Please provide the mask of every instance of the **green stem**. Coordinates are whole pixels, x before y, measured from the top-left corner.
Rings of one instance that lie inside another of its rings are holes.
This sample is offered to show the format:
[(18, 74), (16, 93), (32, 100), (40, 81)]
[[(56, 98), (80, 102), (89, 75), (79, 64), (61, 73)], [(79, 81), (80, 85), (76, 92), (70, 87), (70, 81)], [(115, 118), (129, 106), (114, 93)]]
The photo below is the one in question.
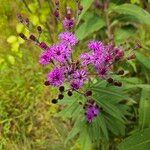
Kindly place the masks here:
[(41, 5), (40, 0), (37, 0), (39, 7), (40, 9), (41, 7)]
[(25, 0), (22, 0), (22, 1), (24, 4), (26, 8), (29, 12), (30, 13), (32, 13), (27, 4)]

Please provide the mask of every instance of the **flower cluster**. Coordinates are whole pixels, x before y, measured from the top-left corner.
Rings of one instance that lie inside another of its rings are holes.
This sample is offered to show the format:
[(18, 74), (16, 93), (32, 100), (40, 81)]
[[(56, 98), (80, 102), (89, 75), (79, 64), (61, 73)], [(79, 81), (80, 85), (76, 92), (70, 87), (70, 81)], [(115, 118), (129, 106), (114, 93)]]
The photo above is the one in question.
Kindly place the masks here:
[[(59, 94), (57, 98), (52, 100), (52, 104), (56, 104), (58, 100), (62, 100), (64, 97), (64, 93), (67, 92), (68, 96), (72, 96), (73, 92), (77, 92), (85, 97), (87, 101), (85, 105), (85, 112), (86, 118), (89, 123), (93, 121), (94, 118), (100, 114), (100, 108), (92, 98), (92, 91), (88, 91), (84, 92), (84, 85), (89, 82), (94, 75), (105, 80), (110, 84), (120, 87), (122, 84), (121, 82), (115, 81), (111, 78), (110, 73), (113, 65), (117, 62), (121, 60), (127, 59), (127, 60), (135, 58), (135, 54), (126, 57), (122, 48), (118, 47), (111, 43), (105, 44), (101, 41), (95, 40), (90, 40), (88, 43), (86, 52), (84, 52), (79, 56), (75, 60), (74, 55), (75, 49), (79, 42), (78, 39), (72, 30), (74, 26), (76, 21), (71, 9), (67, 6), (66, 16), (61, 19), (59, 12), (59, 1), (55, 0), (56, 8), (54, 12), (55, 17), (60, 20), (65, 30), (58, 35), (58, 42), (53, 44), (49, 46), (44, 42), (40, 41), (40, 36), (42, 32), (42, 29), (39, 25), (37, 28), (38, 34), (38, 38), (32, 34), (30, 35), (29, 39), (22, 33), (19, 34), (20, 37), (25, 40), (31, 40), (43, 50), (40, 56), (39, 63), (44, 66), (51, 65), (51, 69), (47, 76), (47, 80), (45, 81), (45, 85), (48, 86), (50, 85), (59, 88)], [(23, 19), (22, 15), (18, 15), (19, 21), (29, 28), (30, 27), (30, 23), (28, 19)], [(79, 15), (83, 8), (78, 2), (78, 9), (77, 14)], [(116, 73), (119, 75), (123, 75), (125, 71), (120, 70)], [(66, 84), (67, 84), (68, 89), (64, 89)]]
[(81, 68), (80, 64), (74, 63), (72, 60), (72, 55), (74, 48), (74, 47), (78, 42), (77, 38), (76, 37), (73, 33), (66, 31), (68, 32), (64, 32), (59, 35), (59, 43), (53, 45), (49, 47), (41, 54), (39, 62), (43, 65), (52, 64), (55, 66), (53, 70), (48, 74), (48, 79), (47, 79), (51, 85), (56, 86), (58, 87), (62, 85), (65, 81), (70, 83), (70, 85), (73, 90), (77, 90), (81, 88), (87, 80), (88, 79), (87, 72), (86, 68)]
[(87, 66), (91, 64), (93, 65), (97, 72), (101, 77), (106, 76), (108, 72), (109, 71), (112, 64), (116, 61), (120, 59), (124, 56), (124, 52), (119, 48), (118, 48), (111, 44), (104, 45), (101, 41), (90, 41), (88, 45), (88, 47), (90, 51), (87, 53), (82, 54), (80, 58), (81, 58), (82, 62), (82, 65)]

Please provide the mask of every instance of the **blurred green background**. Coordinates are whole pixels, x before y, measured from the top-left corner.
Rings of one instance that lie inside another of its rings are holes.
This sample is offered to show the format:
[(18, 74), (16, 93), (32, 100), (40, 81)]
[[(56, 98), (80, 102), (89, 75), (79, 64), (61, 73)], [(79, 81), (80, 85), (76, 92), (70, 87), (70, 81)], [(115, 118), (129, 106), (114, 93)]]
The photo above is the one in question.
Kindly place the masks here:
[[(25, 43), (18, 35), (21, 31), (22, 32), (29, 36), (29, 32), (17, 21), (17, 14), (21, 12), (27, 17), (29, 17), (34, 26), (41, 25), (45, 31), (41, 39), (51, 43), (57, 39), (57, 35), (63, 28), (55, 22), (52, 14), (53, 10), (53, 6), (51, 1), (41, 0), (40, 5), (38, 0), (27, 1), (28, 7), (32, 13), (29, 12), (22, 0), (0, 0), (0, 150), (6, 149), (7, 150), (58, 150), (65, 150), (70, 149), (72, 142), (75, 146), (74, 149), (79, 149), (77, 143), (76, 145), (73, 140), (66, 148), (64, 145), (64, 140), (68, 134), (68, 131), (71, 127), (69, 121), (54, 118), (53, 115), (58, 111), (59, 107), (54, 105), (49, 101), (55, 96), (56, 90), (49, 87), (45, 87), (43, 84), (47, 70), (39, 65), (38, 60), (41, 50), (30, 42)], [(131, 42), (126, 41), (129, 47), (133, 45), (134, 42), (139, 41), (143, 48), (136, 52), (137, 60), (129, 63), (128, 67), (129, 67), (131, 74), (128, 76), (133, 78), (132, 82), (139, 83), (150, 84), (150, 18), (148, 14), (144, 15), (142, 10), (150, 11), (149, 2), (147, 1), (134, 0), (128, 1), (118, 1), (113, 0), (111, 5), (121, 5), (119, 4), (129, 3), (143, 9), (141, 10), (135, 8), (135, 11), (126, 10), (119, 8), (112, 15), (113, 19), (111, 20), (113, 24), (112, 26), (116, 26), (114, 30), (115, 42), (118, 44), (122, 44), (127, 39), (133, 41)], [(92, 14), (94, 13), (101, 16), (101, 14), (89, 0), (84, 0), (86, 10), (89, 10), (82, 19), (80, 25), (76, 31), (76, 33), (83, 42), (91, 38), (98, 38), (107, 41), (107, 39), (105, 32), (105, 25), (101, 19), (101, 17), (97, 18)], [(62, 0), (62, 6), (70, 5), (74, 9), (74, 5), (73, 1)], [(122, 15), (114, 17), (119, 11)], [(134, 97), (139, 97), (138, 93), (134, 93)], [(97, 20), (92, 22), (93, 18)], [(91, 22), (90, 26), (86, 25)], [(125, 11), (122, 14), (121, 11)], [(82, 46), (78, 49), (82, 49)]]

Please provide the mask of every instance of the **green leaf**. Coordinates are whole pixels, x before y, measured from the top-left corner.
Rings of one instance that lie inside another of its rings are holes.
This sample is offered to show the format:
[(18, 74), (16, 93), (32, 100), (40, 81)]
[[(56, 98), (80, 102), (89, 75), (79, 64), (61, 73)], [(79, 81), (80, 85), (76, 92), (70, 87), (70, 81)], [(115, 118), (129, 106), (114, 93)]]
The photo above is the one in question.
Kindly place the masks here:
[(132, 27), (128, 28), (130, 27), (126, 28), (128, 27), (124, 28), (117, 28), (115, 31), (115, 40), (118, 44), (119, 43), (123, 42), (129, 38), (133, 37), (135, 33), (136, 29), (135, 31), (135, 28), (130, 28)]
[(103, 114), (101, 114), (98, 118), (97, 116), (98, 122), (98, 123), (103, 133), (105, 138), (108, 140), (109, 140), (108, 136), (108, 132), (105, 121)]
[(140, 103), (139, 114), (139, 124), (141, 129), (143, 129), (147, 127), (150, 127), (150, 118), (149, 120), (150, 114), (150, 91), (148, 91), (144, 89), (142, 91)]
[(149, 150), (150, 146), (150, 133), (149, 135), (150, 131), (150, 128), (148, 128), (144, 130), (139, 132), (135, 133), (129, 137), (125, 139), (122, 143), (119, 144), (118, 149), (121, 150)]
[(13, 43), (17, 41), (17, 37), (12, 35), (13, 36), (9, 36), (7, 39), (8, 44), (9, 43)]
[(8, 55), (8, 60), (13, 66), (15, 64), (15, 60), (14, 56), (10, 55)]
[(125, 4), (117, 6), (116, 6), (110, 10), (116, 12), (120, 14), (130, 15), (133, 16), (142, 24), (150, 25), (150, 14), (145, 10), (135, 5), (131, 4)]
[(129, 90), (133, 89), (138, 88), (144, 89), (150, 92), (150, 85), (146, 84), (126, 84), (124, 88), (125, 90)]
[(139, 62), (141, 62), (146, 68), (150, 70), (150, 58), (149, 58), (145, 56), (141, 53), (140, 52), (136, 52), (136, 56)]
[(80, 149), (83, 150), (91, 150), (92, 149), (92, 145), (91, 140), (89, 136), (89, 134), (86, 127), (82, 130), (82, 131), (78, 140), (80, 144)]
[(141, 2), (138, 0), (131, 0), (129, 1), (133, 4), (137, 3), (138, 4)]
[(101, 87), (92, 87), (91, 89), (94, 91), (99, 93), (99, 95), (103, 96), (101, 95), (107, 96), (111, 98), (113, 97), (123, 99), (129, 99), (129, 97), (124, 93), (123, 92), (120, 87), (120, 90), (119, 88), (115, 88), (114, 86), (114, 88), (110, 87), (105, 87), (107, 88)]
[(83, 10), (79, 17), (78, 22), (78, 24), (85, 13), (90, 7), (93, 2), (93, 0), (81, 0), (81, 5), (83, 6)]
[(69, 134), (66, 139), (65, 142), (65, 144), (70, 140), (74, 138), (82, 129), (85, 124), (85, 119), (80, 117), (79, 116), (75, 123), (73, 128), (72, 129), (69, 133)]
[(103, 19), (98, 16), (94, 14), (91, 14), (93, 15), (89, 15), (91, 16), (87, 18), (84, 23), (80, 25), (78, 29), (77, 29), (75, 33), (79, 39), (80, 40), (82, 40), (94, 32), (99, 30), (100, 29), (105, 26), (105, 23)]

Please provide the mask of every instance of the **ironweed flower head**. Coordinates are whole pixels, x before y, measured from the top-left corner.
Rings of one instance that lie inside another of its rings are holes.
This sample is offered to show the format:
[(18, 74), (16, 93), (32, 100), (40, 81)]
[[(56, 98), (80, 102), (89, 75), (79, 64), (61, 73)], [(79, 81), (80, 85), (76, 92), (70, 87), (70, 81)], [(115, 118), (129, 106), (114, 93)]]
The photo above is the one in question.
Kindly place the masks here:
[(90, 123), (92, 122), (94, 118), (98, 116), (100, 112), (100, 109), (98, 105), (93, 101), (90, 102), (90, 100), (86, 105), (86, 113), (85, 113), (87, 121)]
[(56, 67), (56, 68), (53, 69), (48, 75), (48, 81), (49, 81), (51, 85), (59, 87), (60, 86), (64, 83), (65, 79), (64, 74), (64, 70), (61, 68)]
[(41, 54), (39, 62), (40, 64), (45, 65), (49, 64), (52, 60), (52, 55), (53, 57), (52, 53), (50, 49), (46, 50)]
[(71, 32), (67, 31), (68, 32), (62, 32), (59, 36), (59, 40), (62, 42), (68, 44), (66, 45), (75, 46), (78, 42), (78, 40), (76, 36)]
[(64, 29), (69, 30), (71, 30), (74, 26), (75, 24), (74, 19), (70, 19), (66, 18), (63, 20), (63, 23)]
[(71, 49), (64, 43), (57, 43), (59, 44), (55, 44), (50, 47), (50, 50), (52, 54), (53, 58), (53, 60), (54, 60), (60, 63), (65, 63), (67, 59), (68, 60), (70, 58), (71, 54)]

